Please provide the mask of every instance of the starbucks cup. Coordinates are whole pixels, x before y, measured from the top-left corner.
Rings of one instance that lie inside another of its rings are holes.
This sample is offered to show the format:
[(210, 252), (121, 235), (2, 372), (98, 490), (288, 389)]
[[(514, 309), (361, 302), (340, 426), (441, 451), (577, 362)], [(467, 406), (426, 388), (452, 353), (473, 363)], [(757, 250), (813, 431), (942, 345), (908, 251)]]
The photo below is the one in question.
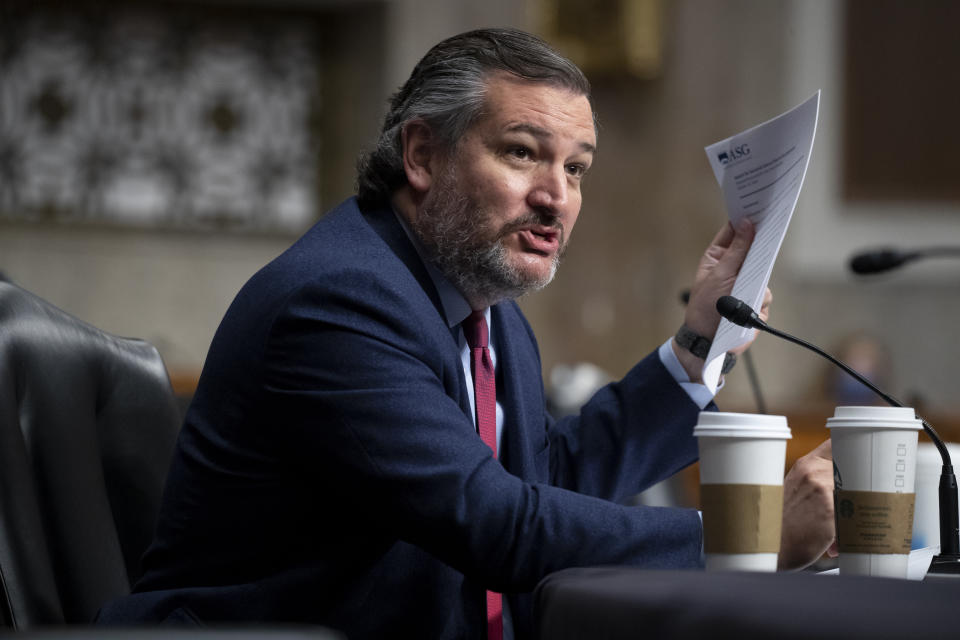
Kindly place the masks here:
[(839, 570), (841, 574), (906, 578), (913, 526), (918, 432), (923, 426), (912, 408), (890, 407), (852, 407), (836, 407), (834, 415), (826, 421), (831, 434), (835, 482), (835, 506), (839, 552)]
[(780, 544), (786, 443), (791, 436), (785, 416), (705, 411), (700, 413), (694, 433), (698, 440), (700, 462), (701, 498), (704, 533), (704, 546), (707, 570), (776, 571)]

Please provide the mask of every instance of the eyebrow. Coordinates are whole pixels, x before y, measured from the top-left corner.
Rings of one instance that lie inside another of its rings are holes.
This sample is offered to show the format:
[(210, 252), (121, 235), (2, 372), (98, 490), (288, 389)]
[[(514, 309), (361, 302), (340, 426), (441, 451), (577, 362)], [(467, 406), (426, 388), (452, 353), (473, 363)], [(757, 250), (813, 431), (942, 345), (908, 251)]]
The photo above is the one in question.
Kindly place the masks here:
[[(548, 130), (529, 123), (517, 123), (507, 127), (507, 132), (524, 132), (539, 138), (552, 138), (553, 134)], [(583, 152), (594, 154), (596, 153), (596, 146), (586, 142), (580, 142), (579, 145)]]

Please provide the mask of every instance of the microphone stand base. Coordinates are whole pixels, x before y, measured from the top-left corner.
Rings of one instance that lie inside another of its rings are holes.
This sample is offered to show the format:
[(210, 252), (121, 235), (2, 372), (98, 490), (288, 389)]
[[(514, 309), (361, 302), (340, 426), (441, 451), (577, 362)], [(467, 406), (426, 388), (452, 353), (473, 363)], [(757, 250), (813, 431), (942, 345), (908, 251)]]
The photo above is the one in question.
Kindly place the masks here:
[(927, 572), (926, 578), (960, 578), (960, 555), (954, 554), (938, 554), (932, 558), (930, 566)]

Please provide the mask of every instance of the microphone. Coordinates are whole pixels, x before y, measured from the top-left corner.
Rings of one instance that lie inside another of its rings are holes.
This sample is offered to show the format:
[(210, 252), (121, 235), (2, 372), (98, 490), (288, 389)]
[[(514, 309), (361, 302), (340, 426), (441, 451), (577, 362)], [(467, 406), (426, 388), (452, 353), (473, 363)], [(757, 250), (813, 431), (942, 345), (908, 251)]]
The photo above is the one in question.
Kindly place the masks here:
[(888, 247), (860, 252), (849, 260), (849, 268), (855, 273), (861, 275), (870, 275), (896, 269), (908, 262), (927, 257), (933, 257), (955, 255), (960, 255), (960, 247), (932, 247), (927, 249), (906, 251)]
[(716, 308), (722, 317), (739, 326), (764, 330), (768, 328), (765, 322), (762, 321), (752, 307), (734, 296), (727, 295), (719, 298), (716, 304)]
[[(939, 488), (939, 508), (941, 552), (932, 559), (927, 574), (960, 574), (960, 515), (958, 511), (958, 488), (949, 452), (940, 437), (929, 423), (920, 416), (916, 416), (921, 422), (925, 431), (938, 450), (942, 460), (942, 470)], [(716, 303), (717, 312), (727, 320), (740, 326), (761, 330), (808, 349), (827, 359), (877, 394), (893, 407), (905, 407), (902, 403), (879, 389), (862, 375), (844, 363), (813, 344), (771, 327), (758, 316), (748, 304), (732, 296), (722, 296)]]

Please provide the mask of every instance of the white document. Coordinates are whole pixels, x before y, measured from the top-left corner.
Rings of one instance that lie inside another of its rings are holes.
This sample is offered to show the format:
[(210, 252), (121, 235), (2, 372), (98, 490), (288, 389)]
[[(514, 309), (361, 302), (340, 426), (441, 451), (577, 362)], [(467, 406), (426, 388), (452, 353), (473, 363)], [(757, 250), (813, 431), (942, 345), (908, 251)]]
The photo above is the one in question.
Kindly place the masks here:
[[(907, 580), (921, 581), (925, 578), (933, 557), (940, 553), (940, 545), (932, 547), (926, 547), (918, 549), (914, 549), (910, 551), (908, 559)], [(819, 572), (817, 575), (839, 575), (839, 567)]]
[[(746, 303), (759, 312), (774, 264), (798, 199), (811, 154), (818, 115), (820, 91), (811, 98), (780, 116), (705, 148), (710, 164), (723, 193), (729, 218), (735, 224), (745, 217), (753, 222), (757, 232), (730, 294)], [(703, 382), (714, 394), (718, 386), (725, 353), (750, 341), (754, 330), (740, 327), (722, 318), (703, 369)]]

